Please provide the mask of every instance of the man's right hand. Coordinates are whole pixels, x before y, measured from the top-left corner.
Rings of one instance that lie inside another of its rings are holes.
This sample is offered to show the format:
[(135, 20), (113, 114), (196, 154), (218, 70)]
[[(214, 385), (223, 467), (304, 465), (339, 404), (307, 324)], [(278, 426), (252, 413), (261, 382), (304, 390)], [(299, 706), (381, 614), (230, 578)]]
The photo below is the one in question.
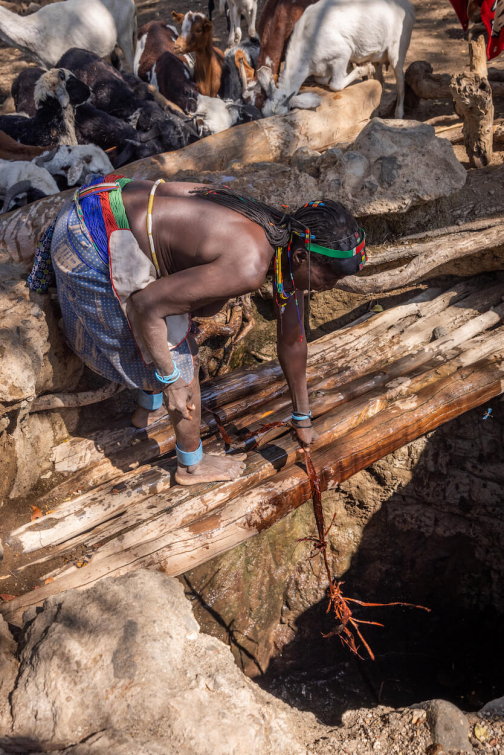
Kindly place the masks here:
[(166, 387), (163, 392), (165, 399), (165, 403), (169, 412), (178, 412), (181, 417), (190, 420), (192, 419), (190, 412), (195, 410), (195, 406), (192, 400), (192, 391), (181, 377), (176, 382)]

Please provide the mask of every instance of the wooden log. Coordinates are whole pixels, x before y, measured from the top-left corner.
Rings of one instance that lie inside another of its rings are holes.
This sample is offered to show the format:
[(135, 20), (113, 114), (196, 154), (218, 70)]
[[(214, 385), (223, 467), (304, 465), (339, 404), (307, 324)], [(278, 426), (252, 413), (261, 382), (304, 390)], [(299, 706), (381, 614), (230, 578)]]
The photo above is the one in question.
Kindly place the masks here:
[(452, 98), (451, 87), (451, 74), (434, 74), (432, 66), (428, 61), (414, 61), (407, 69), (405, 75), (405, 83), (407, 87), (407, 92), (405, 104), (410, 108), (417, 106), (421, 99), (433, 100), (432, 99)]
[[(93, 559), (86, 568), (69, 570), (50, 583), (0, 606), (0, 612), (7, 621), (20, 624), (23, 610), (38, 605), (50, 596), (71, 588), (82, 589), (107, 576), (118, 576), (137, 568), (161, 568), (169, 574), (180, 574), (248, 539), (271, 525), (310, 498), (310, 491), (306, 474), (297, 464), (274, 475), (274, 484), (269, 481), (253, 488), (249, 493), (239, 495), (203, 516), (158, 538), (135, 544), (103, 559)], [(470, 367), (463, 367), (439, 380), (429, 383), (416, 393), (397, 401), (340, 438), (338, 442), (315, 452), (313, 459), (321, 478), (322, 490), (329, 489), (420, 435), (433, 429), (464, 412), (489, 400), (504, 391), (504, 365), (501, 353)]]
[[(135, 549), (143, 543), (156, 543), (156, 547), (163, 547), (164, 536), (220, 507), (237, 494), (244, 494), (294, 463), (300, 458), (298, 444), (284, 431), (284, 437), (272, 447), (264, 450), (260, 457), (254, 453), (250, 458), (245, 476), (232, 482), (213, 486), (210, 496), (207, 485), (202, 485), (192, 491), (173, 489), (166, 496), (157, 494), (148, 500), (148, 518), (128, 510), (123, 528), (117, 527), (115, 522), (107, 529), (101, 527), (101, 532), (86, 541), (88, 546), (98, 542), (99, 548), (92, 556), (94, 565), (100, 561), (129, 548)], [(327, 413), (315, 422), (319, 436), (311, 448), (315, 452), (333, 443), (357, 426), (386, 408), (389, 404), (419, 392), (429, 385), (480, 359), (483, 354), (498, 362), (500, 357), (488, 343), (473, 348), (460, 357), (449, 361), (411, 379), (391, 380), (385, 392), (374, 390), (361, 400), (352, 402), (335, 412)], [(54, 577), (72, 571), (78, 567), (71, 565), (61, 567), (43, 576)], [(108, 542), (100, 544), (104, 534), (108, 537), (112, 534), (117, 536)], [(502, 332), (498, 343), (504, 342)]]
[(36, 398), (33, 402), (30, 408), (30, 413), (62, 408), (78, 407), (98, 403), (111, 397), (122, 391), (125, 387), (117, 383), (107, 383), (106, 385), (98, 389), (91, 391), (85, 391), (67, 394), (63, 393), (42, 395)]
[(450, 88), (452, 92), (457, 113), (462, 117), (464, 122), (463, 133), (465, 146), (471, 167), (483, 167), (491, 163), (493, 152), (493, 129), (494, 109), (492, 95), (492, 89), (487, 78), (486, 49), (484, 37), (480, 36), (478, 40), (469, 42), (469, 54), (470, 58), (469, 69), (453, 76)]
[[(409, 89), (406, 102), (408, 107), (413, 108), (418, 105), (421, 99), (431, 100), (440, 99), (453, 99), (453, 94), (451, 87), (452, 77), (449, 73), (434, 74), (431, 64), (426, 61), (414, 61), (407, 69), (405, 75), (405, 83)], [(493, 69), (489, 70), (487, 74), (483, 74), (488, 78), (493, 97), (501, 97), (504, 93), (504, 72)], [(443, 119), (448, 116), (439, 116)], [(428, 122), (432, 123), (433, 118)]]
[[(56, 507), (48, 518), (27, 523), (10, 534), (7, 541), (18, 553), (28, 552), (67, 541), (99, 525), (127, 512), (133, 512), (133, 507), (155, 494), (160, 496), (171, 487), (173, 469), (163, 464), (154, 474), (141, 473), (137, 479), (114, 483)], [(420, 344), (425, 344), (419, 359), (411, 357), (409, 361), (397, 362), (396, 373), (386, 369), (377, 375), (360, 378), (353, 363), (353, 370), (341, 373), (320, 383), (316, 388), (331, 389), (343, 387), (337, 394), (326, 396), (315, 396), (311, 401), (313, 416), (318, 416), (342, 403), (347, 403), (369, 391), (386, 384), (388, 376), (392, 379), (417, 367), (437, 355), (450, 354), (465, 339), (469, 339), (498, 323), (504, 315), (504, 304), (476, 318), (469, 319), (473, 311), (471, 307), (451, 307), (442, 314), (446, 328), (469, 321), (467, 327), (456, 330), (433, 344), (428, 344), (433, 329), (438, 323), (427, 317), (423, 330), (415, 325), (406, 330), (396, 344), (383, 355), (384, 361), (396, 359)], [(500, 299), (504, 291), (504, 284), (467, 298), (475, 304), (487, 300), (487, 305)], [(291, 402), (285, 400), (281, 407), (273, 407), (270, 412), (281, 412), (272, 416), (268, 410), (268, 421), (285, 420), (282, 408)], [(254, 430), (254, 421), (260, 425), (263, 420), (247, 415), (243, 426)], [(119, 529), (129, 528), (133, 523), (127, 514), (119, 524)], [(283, 430), (274, 432), (269, 438), (277, 436)], [(149, 517), (153, 512), (153, 506), (149, 503)], [(175, 500), (180, 503), (179, 493), (175, 493)], [(86, 541), (96, 542), (101, 536)], [(236, 423), (235, 430), (240, 428), (240, 423)]]
[[(396, 259), (411, 259), (409, 263), (386, 271), (366, 276), (349, 276), (340, 280), (336, 285), (338, 289), (361, 294), (386, 292), (421, 281), (433, 276), (438, 268), (450, 262), (488, 249), (497, 248), (504, 245), (504, 221), (479, 232), (465, 232), (462, 226), (459, 233), (452, 233), (439, 237), (436, 241), (420, 242), (410, 246), (402, 245), (387, 251), (389, 262), (394, 254)], [(384, 253), (380, 259), (386, 258)]]
[[(309, 345), (308, 380), (311, 391), (315, 381), (323, 378), (333, 370), (344, 372), (345, 366), (350, 364), (353, 371), (347, 380), (353, 379), (358, 372), (369, 371), (387, 360), (387, 342), (399, 337), (408, 326), (419, 317), (431, 316), (462, 300), (476, 290), (482, 281), (473, 280), (460, 283), (443, 292), (439, 289), (428, 289), (399, 307), (386, 311), (343, 331), (327, 335)], [(265, 373), (270, 378), (283, 376), (277, 362), (275, 369), (269, 364), (252, 371), (242, 371), (240, 376), (236, 373), (227, 380), (213, 381), (211, 388), (203, 387), (203, 401), (215, 408), (226, 404), (219, 416), (224, 424), (235, 423), (244, 413), (253, 422), (253, 412), (263, 419), (267, 414), (266, 402), (287, 395), (287, 386), (284, 380), (275, 381), (267, 388), (262, 388)], [(128, 470), (173, 449), (175, 440), (169, 419), (158, 421), (156, 426), (142, 433), (144, 440), (139, 442), (139, 434), (124, 436), (127, 447), (111, 458), (98, 461), (92, 470), (86, 469), (63, 483), (49, 494), (48, 498), (51, 502), (65, 498), (74, 490), (88, 490), (111, 479), (118, 479), (121, 470)], [(81, 452), (77, 439), (63, 445), (58, 467), (59, 471), (88, 463), (91, 453), (96, 460), (97, 455), (86, 441)], [(404, 351), (422, 342), (422, 334), (418, 333), (416, 340), (400, 342)], [(204, 413), (202, 429), (203, 436), (209, 433), (208, 418)], [(104, 444), (104, 454), (115, 446)], [(376, 349), (376, 340), (380, 338), (380, 350)], [(326, 365), (328, 352), (332, 365)], [(430, 340), (431, 331), (424, 337)], [(369, 346), (369, 355), (364, 349)]]
[[(368, 80), (339, 92), (314, 89), (322, 98), (322, 104), (315, 110), (294, 110), (283, 116), (276, 116), (240, 125), (201, 140), (175, 152), (165, 153), (124, 166), (121, 171), (126, 177), (149, 179), (172, 178), (183, 172), (191, 172), (196, 178), (202, 171), (223, 170), (233, 162), (237, 161), (243, 164), (286, 161), (300, 147), (305, 146), (322, 151), (333, 143), (354, 136), (356, 124), (364, 125), (380, 102), (381, 86), (377, 80)], [(31, 268), (36, 246), (43, 231), (54, 219), (65, 201), (73, 195), (71, 190), (55, 196), (44, 198), (0, 218), (0, 243), (14, 260)]]

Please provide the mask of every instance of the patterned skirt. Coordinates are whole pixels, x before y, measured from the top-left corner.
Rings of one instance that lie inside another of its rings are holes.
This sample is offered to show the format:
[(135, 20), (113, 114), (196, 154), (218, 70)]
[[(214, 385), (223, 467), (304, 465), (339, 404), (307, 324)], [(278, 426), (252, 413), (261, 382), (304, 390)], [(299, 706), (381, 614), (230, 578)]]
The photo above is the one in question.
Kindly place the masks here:
[[(56, 280), (58, 295), (63, 317), (66, 339), (73, 350), (90, 369), (110, 380), (132, 388), (147, 390), (160, 390), (163, 386), (155, 376), (155, 365), (145, 362), (138, 347), (128, 320), (121, 307), (112, 285), (109, 265), (104, 262), (95, 249), (86, 227), (78, 215), (73, 202), (68, 202), (58, 216), (51, 243), (51, 254)], [(187, 338), (170, 350), (172, 357), (186, 383), (190, 383), (193, 378), (193, 360), (189, 343)]]

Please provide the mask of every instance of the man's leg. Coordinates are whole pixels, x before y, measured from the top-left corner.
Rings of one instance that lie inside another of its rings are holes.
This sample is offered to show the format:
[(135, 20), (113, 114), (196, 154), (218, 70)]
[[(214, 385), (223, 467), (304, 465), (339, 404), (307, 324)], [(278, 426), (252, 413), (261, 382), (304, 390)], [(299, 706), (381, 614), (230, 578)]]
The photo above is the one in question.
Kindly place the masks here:
[[(131, 422), (137, 428), (141, 429), (145, 428), (167, 415), (167, 410), (163, 403), (158, 409), (152, 410), (143, 407), (139, 403), (132, 417)], [(163, 392), (153, 392), (157, 395)]]
[[(180, 485), (193, 485), (205, 482), (225, 481), (235, 479), (241, 475), (245, 468), (246, 454), (230, 456), (203, 454), (202, 460), (197, 465), (187, 466), (179, 461), (175, 478)], [(194, 356), (194, 367), (195, 373), (191, 384), (192, 394), (192, 402), (196, 408), (193, 412), (190, 420), (182, 418), (178, 413), (171, 413), (170, 417), (175, 430), (178, 448), (186, 452), (194, 452), (199, 448), (200, 440), (201, 408), (201, 401), (199, 381), (199, 357)]]

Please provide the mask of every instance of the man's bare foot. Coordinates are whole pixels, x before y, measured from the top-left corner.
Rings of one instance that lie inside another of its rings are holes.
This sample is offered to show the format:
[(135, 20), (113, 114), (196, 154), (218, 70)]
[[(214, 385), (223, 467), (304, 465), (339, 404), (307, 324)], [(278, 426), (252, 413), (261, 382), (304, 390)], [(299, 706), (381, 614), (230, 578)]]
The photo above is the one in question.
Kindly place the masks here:
[(167, 411), (163, 404), (158, 410), (150, 411), (138, 405), (132, 417), (132, 423), (135, 427), (140, 429), (145, 428), (167, 415)]
[(175, 475), (175, 479), (179, 484), (187, 486), (204, 483), (234, 480), (242, 474), (245, 468), (244, 462), (246, 458), (246, 454), (227, 456), (204, 454), (202, 460), (196, 465), (186, 467), (182, 465), (178, 464), (177, 471)]

